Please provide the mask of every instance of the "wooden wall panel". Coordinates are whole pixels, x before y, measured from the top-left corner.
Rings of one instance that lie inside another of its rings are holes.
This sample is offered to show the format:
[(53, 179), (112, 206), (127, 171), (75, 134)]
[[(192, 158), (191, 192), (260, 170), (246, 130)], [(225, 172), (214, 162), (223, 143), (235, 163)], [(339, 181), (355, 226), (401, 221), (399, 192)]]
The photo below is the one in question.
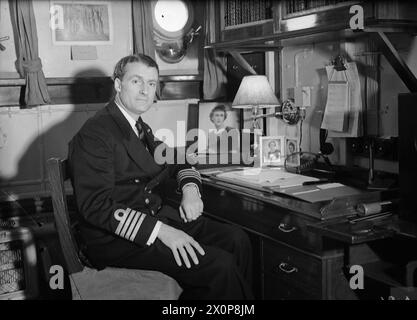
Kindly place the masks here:
[(45, 168), (46, 160), (52, 156), (66, 157), (68, 142), (88, 118), (92, 116), (98, 109), (103, 108), (102, 104), (95, 105), (73, 105), (45, 106), (22, 110), (17, 107), (0, 108), (0, 190), (0, 200), (8, 199), (11, 194), (21, 198), (33, 195), (41, 195), (47, 193), (47, 180)]
[(18, 106), (21, 93), (21, 87), (14, 86), (10, 87), (1, 87), (0, 85), (0, 107), (3, 106)]
[[(78, 104), (101, 103), (107, 103), (114, 95), (113, 82), (110, 77), (87, 77), (85, 78), (47, 78), (48, 89), (51, 99), (51, 105), (64, 104)], [(189, 76), (160, 76), (161, 100), (201, 99), (202, 95), (202, 76), (198, 75), (193, 75)], [(0, 79), (0, 107), (5, 106), (16, 106), (20, 105), (20, 99), (25, 83), (24, 79)]]
[(2, 137), (2, 142), (0, 146), (0, 185), (32, 184), (40, 182), (42, 178), (42, 172), (41, 159), (42, 147), (40, 141), (36, 139), (39, 134), (39, 128), (40, 120), (38, 110), (26, 110), (22, 111), (17, 108), (5, 108), (0, 110), (0, 133)]
[(176, 100), (174, 101), (159, 101), (142, 116), (143, 120), (150, 125), (156, 137), (161, 140), (166, 142), (170, 147), (181, 146), (186, 146), (185, 136), (187, 129), (188, 107), (189, 103), (195, 103), (197, 100)]
[[(103, 103), (97, 104), (78, 104), (54, 105), (42, 106), (30, 109), (19, 109), (19, 107), (4, 107), (0, 109), (0, 202), (9, 199), (10, 194), (20, 198), (48, 195), (48, 188), (45, 164), (49, 157), (67, 157), (68, 143), (73, 136), (90, 117), (103, 107)], [(186, 99), (171, 101), (160, 101), (143, 116), (144, 120), (151, 126), (155, 134), (161, 139), (169, 132), (173, 133), (173, 141), (166, 142), (173, 146), (185, 146), (185, 135), (189, 125), (188, 109), (190, 104), (197, 105), (198, 99)]]

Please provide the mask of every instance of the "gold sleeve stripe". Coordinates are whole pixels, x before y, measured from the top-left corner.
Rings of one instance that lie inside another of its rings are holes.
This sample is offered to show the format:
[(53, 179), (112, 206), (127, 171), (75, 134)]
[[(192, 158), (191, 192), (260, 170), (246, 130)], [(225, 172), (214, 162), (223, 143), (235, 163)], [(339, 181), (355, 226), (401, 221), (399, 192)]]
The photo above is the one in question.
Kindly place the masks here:
[(128, 208), (126, 209), (119, 209), (114, 212), (114, 216), (115, 220), (119, 221), (119, 223), (115, 231), (115, 232), (119, 236), (126, 220), (127, 216), (130, 214), (131, 210), (132, 209)]
[(189, 172), (185, 172), (183, 173), (179, 173), (178, 175), (180, 178), (188, 176), (198, 177), (199, 179), (200, 175), (197, 173)]
[(127, 229), (128, 229), (133, 217), (136, 216), (137, 216), (137, 212), (135, 210), (131, 210), (130, 214), (128, 215), (126, 221), (125, 219), (124, 225), (121, 231), (120, 236), (125, 237), (125, 236)]
[(184, 169), (178, 172), (179, 176), (180, 175), (183, 173), (192, 173), (197, 175), (201, 175), (200, 174), (197, 170), (193, 169)]
[(129, 240), (133, 242), (136, 237), (137, 234), (140, 227), (142, 223), (145, 218), (145, 214), (142, 214), (140, 218), (131, 235), (128, 239)]
[(179, 172), (177, 176), (179, 180), (183, 180), (185, 178), (195, 178), (201, 181), (201, 177), (198, 171), (196, 171), (192, 169), (184, 169)]
[[(130, 225), (130, 226), (127, 232), (127, 235), (131, 235), (139, 219), (143, 214), (139, 215), (135, 215), (131, 224)], [(127, 239), (127, 236), (126, 237)]]
[(134, 241), (141, 225), (146, 215), (140, 212), (128, 208), (126, 209), (119, 209), (114, 212), (114, 217), (119, 223), (117, 227), (115, 232), (117, 235), (129, 240)]

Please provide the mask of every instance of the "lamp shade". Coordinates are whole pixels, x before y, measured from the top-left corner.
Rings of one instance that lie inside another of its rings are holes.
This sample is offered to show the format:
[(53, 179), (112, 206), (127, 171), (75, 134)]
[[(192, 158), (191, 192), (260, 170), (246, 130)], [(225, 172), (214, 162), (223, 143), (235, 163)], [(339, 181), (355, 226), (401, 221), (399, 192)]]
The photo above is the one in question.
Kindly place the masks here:
[(262, 108), (271, 107), (275, 107), (279, 105), (279, 102), (272, 89), (270, 85), (266, 76), (262, 75), (250, 75), (243, 78), (239, 88), (232, 105), (233, 108), (249, 108), (258, 107)]

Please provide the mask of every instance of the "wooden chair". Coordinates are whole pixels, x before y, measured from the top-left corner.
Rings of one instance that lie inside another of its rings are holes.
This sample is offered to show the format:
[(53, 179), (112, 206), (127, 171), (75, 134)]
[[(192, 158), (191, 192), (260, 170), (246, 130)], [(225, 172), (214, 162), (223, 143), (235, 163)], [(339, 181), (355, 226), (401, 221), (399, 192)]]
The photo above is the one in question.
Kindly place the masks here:
[(72, 298), (76, 300), (82, 299), (91, 300), (110, 300), (114, 299), (133, 300), (173, 300), (178, 298), (182, 291), (177, 282), (169, 276), (157, 271), (117, 268), (109, 267), (99, 271), (83, 265), (78, 254), (78, 249), (71, 226), (65, 192), (64, 183), (69, 177), (67, 166), (67, 161), (57, 158), (52, 158), (47, 161), (47, 168), (51, 191), (55, 223), (64, 257), (71, 284)]

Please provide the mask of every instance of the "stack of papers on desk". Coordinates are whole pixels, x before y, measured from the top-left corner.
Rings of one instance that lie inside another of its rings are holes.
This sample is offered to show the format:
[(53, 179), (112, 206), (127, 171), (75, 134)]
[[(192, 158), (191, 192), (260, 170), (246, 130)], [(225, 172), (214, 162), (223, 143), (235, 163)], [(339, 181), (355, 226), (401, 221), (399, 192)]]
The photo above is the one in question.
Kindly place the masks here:
[(282, 168), (236, 168), (224, 169), (218, 168), (216, 169), (202, 170), (200, 174), (210, 176), (216, 179), (242, 186), (288, 196), (312, 203), (332, 200), (336, 198), (358, 195), (364, 193), (361, 190), (344, 185), (340, 183), (330, 183), (302, 185), (306, 182), (320, 181), (316, 178), (287, 172)]
[(286, 190), (272, 188), (275, 192), (284, 194), (312, 203), (332, 200), (332, 199), (357, 195), (363, 193), (361, 190), (344, 185), (340, 183), (327, 183), (325, 184), (321, 184), (305, 186), (293, 187), (285, 189)]
[(312, 177), (305, 176), (297, 174), (290, 173), (281, 168), (246, 168), (248, 169), (227, 172), (218, 174), (217, 173), (216, 177), (225, 179), (229, 179), (237, 182), (250, 183), (259, 186), (263, 187), (267, 187), (286, 188), (298, 186), (302, 186), (304, 182), (313, 181), (318, 181), (319, 179)]

